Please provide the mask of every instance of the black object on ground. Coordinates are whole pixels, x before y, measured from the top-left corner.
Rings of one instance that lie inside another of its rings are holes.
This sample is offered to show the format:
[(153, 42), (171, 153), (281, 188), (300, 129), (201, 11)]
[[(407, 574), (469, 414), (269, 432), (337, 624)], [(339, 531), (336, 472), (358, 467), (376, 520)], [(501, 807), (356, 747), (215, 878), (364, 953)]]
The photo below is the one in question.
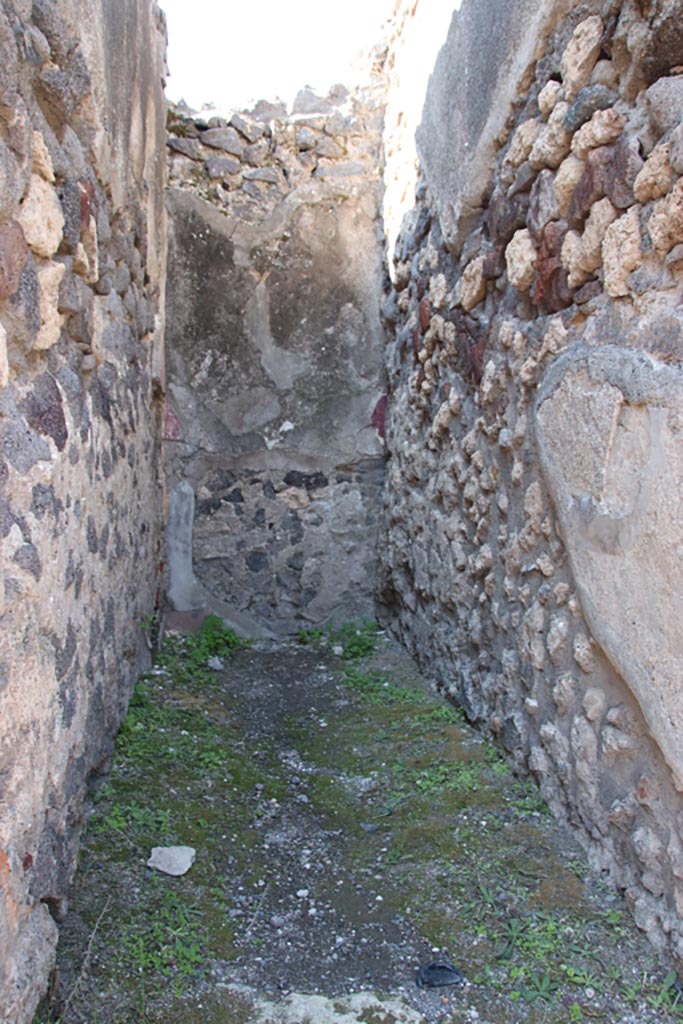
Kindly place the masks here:
[(465, 976), (460, 969), (444, 961), (433, 961), (419, 967), (416, 974), (416, 983), (418, 987), (439, 987), (462, 984), (465, 982)]
[(683, 982), (679, 978), (675, 978), (672, 982), (669, 988), (669, 992), (672, 998), (677, 1000), (680, 1003), (683, 998)]

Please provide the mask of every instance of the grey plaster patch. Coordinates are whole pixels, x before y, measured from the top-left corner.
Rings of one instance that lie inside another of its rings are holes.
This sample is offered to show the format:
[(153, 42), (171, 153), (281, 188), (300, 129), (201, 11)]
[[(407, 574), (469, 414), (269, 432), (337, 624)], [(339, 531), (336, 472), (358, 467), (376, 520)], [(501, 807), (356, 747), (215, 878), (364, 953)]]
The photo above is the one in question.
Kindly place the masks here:
[(261, 354), (261, 364), (265, 372), (276, 387), (288, 391), (293, 385), (294, 381), (306, 371), (306, 362), (301, 356), (277, 346), (272, 334), (270, 320), (270, 302), (266, 284), (260, 281), (245, 308), (245, 325), (252, 342)]
[(193, 586), (194, 580), (192, 560), (192, 539), (195, 505), (195, 497), (193, 487), (185, 481), (181, 481), (170, 493), (166, 533), (167, 558), (169, 579), (167, 594), (176, 611), (190, 611), (193, 607)]
[(222, 403), (206, 402), (207, 406), (218, 418), (222, 420), (233, 434), (238, 435), (248, 434), (270, 423), (281, 414), (281, 406), (276, 393), (264, 387), (255, 387), (226, 399)]
[[(378, 395), (384, 392), (382, 361), (383, 338), (377, 302), (382, 276), (376, 168), (366, 159), (379, 138), (372, 127), (360, 140), (362, 178), (352, 185), (316, 180), (297, 147), (298, 123), (271, 126), (274, 165), (244, 173), (245, 179), (278, 180), (282, 188), (263, 187), (254, 201), (200, 181), (186, 182), (173, 171), (180, 166), (171, 157), (171, 176), (184, 187), (171, 189), (172, 236), (168, 312), (168, 386), (179, 428), (168, 445), (169, 491), (183, 481), (196, 495), (191, 536), (185, 527), (177, 538), (174, 497), (169, 525), (171, 600), (177, 608), (208, 607), (247, 630), (288, 631), (337, 618), (374, 614), (374, 557), (380, 484), (375, 474), (362, 475), (363, 460), (382, 466), (382, 445), (371, 422)], [(345, 467), (344, 479), (335, 481), (337, 466)], [(349, 125), (357, 135), (359, 119), (349, 118)]]
[(583, 610), (592, 632), (637, 699), (652, 732), (664, 754), (679, 789), (683, 789), (683, 762), (679, 740), (683, 724), (683, 699), (680, 692), (683, 659), (678, 642), (678, 614), (683, 598), (683, 456), (680, 441), (683, 425), (683, 374), (677, 369), (662, 365), (644, 354), (611, 346), (599, 350), (571, 349), (554, 365), (540, 389), (535, 418), (541, 464), (555, 504)]

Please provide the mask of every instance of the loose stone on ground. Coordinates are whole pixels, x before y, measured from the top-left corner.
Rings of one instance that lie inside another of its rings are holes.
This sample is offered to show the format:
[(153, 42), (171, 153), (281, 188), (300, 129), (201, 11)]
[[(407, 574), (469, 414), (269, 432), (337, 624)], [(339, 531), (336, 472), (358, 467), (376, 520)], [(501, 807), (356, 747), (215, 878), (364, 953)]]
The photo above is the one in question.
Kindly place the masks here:
[(187, 873), (195, 860), (196, 852), (192, 847), (184, 846), (176, 846), (172, 847), (154, 847), (146, 866), (156, 869), (167, 875), (179, 877)]

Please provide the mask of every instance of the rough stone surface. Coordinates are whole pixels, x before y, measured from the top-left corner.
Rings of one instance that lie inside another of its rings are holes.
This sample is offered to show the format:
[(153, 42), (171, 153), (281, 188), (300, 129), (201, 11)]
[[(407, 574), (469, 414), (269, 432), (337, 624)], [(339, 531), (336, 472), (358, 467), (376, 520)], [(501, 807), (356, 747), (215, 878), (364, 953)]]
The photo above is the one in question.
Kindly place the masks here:
[(683, 125), (679, 125), (672, 133), (670, 138), (669, 157), (670, 165), (677, 175), (683, 174)]
[(40, 327), (33, 345), (34, 350), (47, 350), (58, 341), (64, 319), (58, 310), (59, 289), (66, 270), (64, 264), (53, 262), (41, 266), (38, 272), (39, 304), (40, 312)]
[(557, 103), (546, 124), (541, 130), (529, 155), (529, 161), (532, 167), (538, 170), (546, 167), (557, 168), (569, 151), (571, 139), (571, 135), (563, 125), (569, 112), (569, 106), (566, 102), (562, 101)]
[(16, 156), (6, 144), (0, 142), (0, 216), (4, 219), (12, 215), (21, 199), (26, 183), (26, 176)]
[[(542, 51), (545, 37), (571, 6), (561, 0), (548, 0), (541, 4), (533, 0), (496, 0), (496, 2), (468, 3), (453, 14), (448, 38), (441, 50), (429, 83), (422, 119), (417, 136), (419, 155), (444, 235), (450, 244), (459, 246), (479, 215), (484, 195), (490, 182), (495, 150), (495, 141), (504, 126), (518, 92), (519, 82)], [(468, 154), (467, 160), (452, 160), (454, 152)]]
[(616, 208), (627, 209), (633, 204), (635, 183), (643, 167), (643, 160), (640, 154), (639, 139), (634, 135), (627, 134), (622, 136), (613, 149), (611, 158), (602, 182), (605, 193)]
[(167, 142), (168, 147), (173, 151), (185, 156), (191, 160), (201, 160), (203, 152), (202, 146), (197, 138), (182, 138), (170, 137)]
[[(541, 90), (538, 97), (538, 105), (540, 113), (547, 118), (552, 111), (562, 89), (561, 83), (550, 79)], [(536, 124), (533, 120), (527, 123)]]
[(614, 298), (627, 295), (629, 290), (627, 280), (630, 273), (641, 266), (643, 259), (638, 207), (634, 207), (607, 228), (602, 247), (602, 258), (604, 266), (604, 286), (608, 294)]
[(460, 284), (460, 302), (465, 310), (470, 311), (486, 296), (486, 280), (483, 273), (484, 257), (482, 256), (469, 263), (463, 274)]
[(518, 126), (506, 154), (505, 161), (510, 167), (516, 168), (522, 165), (529, 157), (538, 136), (540, 128), (537, 119), (529, 119)]
[(241, 114), (237, 113), (232, 116), (230, 123), (248, 142), (253, 144), (262, 137), (266, 129), (264, 125)]
[[(146, 0), (53, 0), (5, 0), (0, 13), (0, 399), (0, 525), (3, 573), (0, 617), (0, 1018), (13, 1024), (28, 1024), (49, 978), (57, 934), (77, 856), (88, 781), (105, 766), (136, 677), (148, 654), (139, 625), (155, 607), (160, 553), (158, 408), (153, 383), (160, 366), (165, 239), (164, 178), (165, 104), (162, 93), (165, 42), (162, 14)], [(99, 259), (121, 293), (99, 284)]]
[(224, 151), (238, 157), (242, 156), (244, 149), (244, 144), (240, 139), (235, 129), (231, 127), (224, 128), (213, 128), (201, 133), (200, 140), (203, 145)]
[(564, 126), (567, 131), (574, 132), (593, 116), (596, 111), (611, 108), (618, 98), (615, 92), (602, 85), (598, 84), (589, 86), (581, 90), (571, 106), (565, 117)]
[(61, 241), (64, 224), (64, 219), (56, 191), (41, 177), (33, 174), (28, 192), (20, 206), (17, 218), (29, 246), (37, 255), (48, 258), (56, 253)]
[(584, 172), (585, 163), (571, 153), (561, 164), (557, 170), (554, 180), (555, 191), (558, 204), (558, 212), (563, 218), (567, 215), (576, 188)]
[[(559, 359), (543, 383), (536, 412), (541, 461), (559, 519), (582, 606), (593, 635), (640, 703), (653, 735), (671, 767), (678, 788), (683, 792), (683, 769), (679, 741), (683, 712), (678, 683), (681, 670), (681, 653), (674, 619), (679, 595), (683, 594), (683, 573), (676, 554), (683, 541), (675, 511), (683, 460), (676, 436), (683, 388), (680, 371), (650, 361), (638, 353), (609, 346), (589, 354), (578, 346)], [(665, 533), (660, 528), (662, 513), (671, 526)], [(659, 600), (663, 588), (668, 600)]]
[[(600, 52), (600, 46), (604, 28), (602, 20), (598, 15), (594, 15), (578, 23), (562, 56), (561, 65), (562, 80), (566, 99), (572, 101), (589, 82)], [(569, 130), (575, 130), (576, 125)]]
[(4, 301), (14, 295), (19, 287), (21, 273), (28, 258), (28, 247), (21, 227), (15, 220), (0, 225), (0, 301)]
[[(382, 282), (379, 159), (384, 80), (397, 83), (400, 27), (392, 54), (377, 57), (367, 92), (299, 93), (291, 119), (282, 106), (262, 102), (251, 112), (201, 123), (172, 110), (165, 138), (161, 13), (143, 0), (5, 0), (0, 16), (0, 527), (3, 549), (0, 784), (0, 999), (12, 1024), (28, 1023), (50, 966), (56, 927), (75, 862), (86, 781), (106, 760), (143, 654), (139, 624), (154, 607), (161, 560), (158, 429), (164, 425), (168, 490), (168, 588), (176, 608), (211, 607), (245, 633), (267, 633), (373, 614), (375, 538), (379, 535), (382, 613), (441, 683), (539, 785), (552, 810), (579, 829), (594, 861), (627, 892), (636, 920), (656, 945), (683, 957), (680, 635), (681, 367), (683, 363), (683, 137), (680, 130), (683, 2), (486, 0), (450, 7), (429, 44), (441, 49), (427, 92), (418, 142), (422, 165), (415, 195), (396, 170), (413, 161), (405, 133), (416, 112), (390, 100), (384, 133), (389, 181), (385, 222), (405, 213), (380, 326), (377, 297)], [(174, 190), (168, 393), (163, 407), (164, 218), (162, 154), (167, 150)], [(402, 4), (395, 24), (414, 28), (428, 5)], [(389, 456), (381, 525), (379, 496)]]
[(624, 117), (615, 107), (604, 110), (600, 109), (577, 131), (572, 140), (571, 147), (573, 153), (581, 159), (585, 158), (590, 150), (613, 143), (619, 138), (625, 123)]
[(533, 282), (536, 274), (537, 254), (533, 239), (529, 230), (524, 228), (515, 233), (506, 250), (506, 261), (508, 278), (513, 287), (521, 291), (527, 291)]
[(655, 251), (660, 256), (664, 256), (676, 245), (683, 242), (683, 179), (679, 178), (676, 182), (670, 194), (653, 204), (650, 216), (647, 223), (647, 229)]
[(537, 177), (531, 190), (528, 218), (529, 228), (535, 239), (539, 239), (547, 223), (559, 219), (560, 213), (553, 174), (548, 170), (543, 170)]
[(213, 180), (228, 177), (237, 174), (242, 170), (242, 166), (239, 160), (229, 157), (211, 157), (205, 161), (205, 168), (207, 176)]
[(0, 326), (0, 387), (3, 388), (7, 385), (9, 378), (9, 368), (7, 348), (7, 336), (4, 327)]
[[(629, 895), (636, 921), (658, 947), (683, 956), (683, 928), (675, 852), (681, 845), (683, 762), (681, 758), (680, 631), (674, 619), (681, 602), (680, 538), (683, 237), (683, 146), (679, 123), (680, 3), (615, 6), (599, 0), (574, 8), (563, 23), (546, 4), (527, 14), (537, 61), (502, 61), (481, 91), (491, 117), (476, 118), (477, 102), (467, 103), (467, 17), (454, 15), (452, 33), (433, 76), (420, 135), (424, 175), (395, 252), (394, 286), (385, 303), (389, 319), (387, 427), (388, 465), (380, 565), (384, 617), (467, 713), (504, 746), (520, 768), (535, 775), (552, 810), (575, 824), (591, 855)], [(462, 304), (480, 261), (488, 291)], [(442, 293), (450, 296), (437, 324), (429, 298)], [(505, 78), (509, 105), (495, 103), (496, 85)]]
[[(170, 599), (176, 608), (211, 607), (242, 633), (261, 635), (374, 615), (375, 547), (383, 469), (382, 420), (375, 415), (384, 389), (381, 360), (382, 338), (377, 299), (381, 285), (381, 252), (379, 243), (376, 102), (372, 91), (351, 98), (351, 113), (343, 116), (331, 98), (324, 103), (330, 109), (302, 125), (300, 118), (272, 121), (264, 135), (259, 167), (246, 160), (235, 170), (236, 188), (214, 190), (209, 158), (206, 178), (184, 177), (182, 165), (171, 154), (171, 234), (168, 312), (169, 424), (165, 442), (171, 517), (167, 533)], [(337, 139), (338, 159), (318, 156), (321, 141)], [(351, 172), (358, 183), (346, 183)]]
[(643, 203), (664, 197), (669, 191), (673, 183), (673, 169), (670, 164), (669, 159), (670, 148), (668, 144), (661, 144), (656, 147), (649, 156), (635, 179), (633, 186), (633, 193), (638, 202)]
[(673, 77), (663, 77), (650, 86), (646, 95), (649, 118), (656, 133), (661, 136), (677, 126), (683, 118), (683, 76), (679, 75)]
[(579, 236), (577, 232), (568, 232), (562, 250), (562, 261), (568, 273), (568, 282), (571, 287), (577, 287), (585, 283), (592, 274), (600, 268), (602, 261), (602, 244), (608, 227), (617, 218), (617, 212), (606, 196), (591, 207), (583, 234)]

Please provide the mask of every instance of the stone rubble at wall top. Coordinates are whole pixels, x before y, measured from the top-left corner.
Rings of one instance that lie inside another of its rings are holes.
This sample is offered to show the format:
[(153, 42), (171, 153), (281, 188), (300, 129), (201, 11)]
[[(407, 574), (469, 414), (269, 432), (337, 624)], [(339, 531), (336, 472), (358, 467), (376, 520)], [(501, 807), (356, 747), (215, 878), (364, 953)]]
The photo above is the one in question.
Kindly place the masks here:
[(680, 445), (683, 347), (683, 6), (654, 3), (649, 23), (629, 1), (578, 6), (552, 36), (511, 104), (512, 115), (498, 141), (490, 188), (457, 248), (444, 237), (437, 204), (424, 180), (395, 252), (394, 287), (386, 297), (389, 473), (384, 512), (385, 546), (380, 548), (386, 615), (424, 664), (436, 668), (444, 688), (512, 754), (521, 769), (533, 772), (554, 812), (569, 819), (586, 839), (597, 866), (610, 871), (652, 942), (683, 957), (683, 786), (680, 628), (676, 622), (683, 594)]
[(251, 215), (261, 218), (267, 206), (274, 207), (292, 190), (307, 184), (327, 184), (341, 194), (357, 194), (359, 185), (380, 176), (378, 149), (383, 110), (383, 82), (377, 70), (374, 85), (350, 93), (342, 86), (334, 86), (327, 97), (318, 97), (309, 89), (302, 90), (295, 100), (292, 113), (288, 115), (284, 105), (261, 102), (253, 111), (234, 114), (228, 122), (224, 117), (194, 118), (172, 107), (168, 117), (170, 163), (169, 184), (195, 193), (223, 212), (234, 212), (243, 219)]

